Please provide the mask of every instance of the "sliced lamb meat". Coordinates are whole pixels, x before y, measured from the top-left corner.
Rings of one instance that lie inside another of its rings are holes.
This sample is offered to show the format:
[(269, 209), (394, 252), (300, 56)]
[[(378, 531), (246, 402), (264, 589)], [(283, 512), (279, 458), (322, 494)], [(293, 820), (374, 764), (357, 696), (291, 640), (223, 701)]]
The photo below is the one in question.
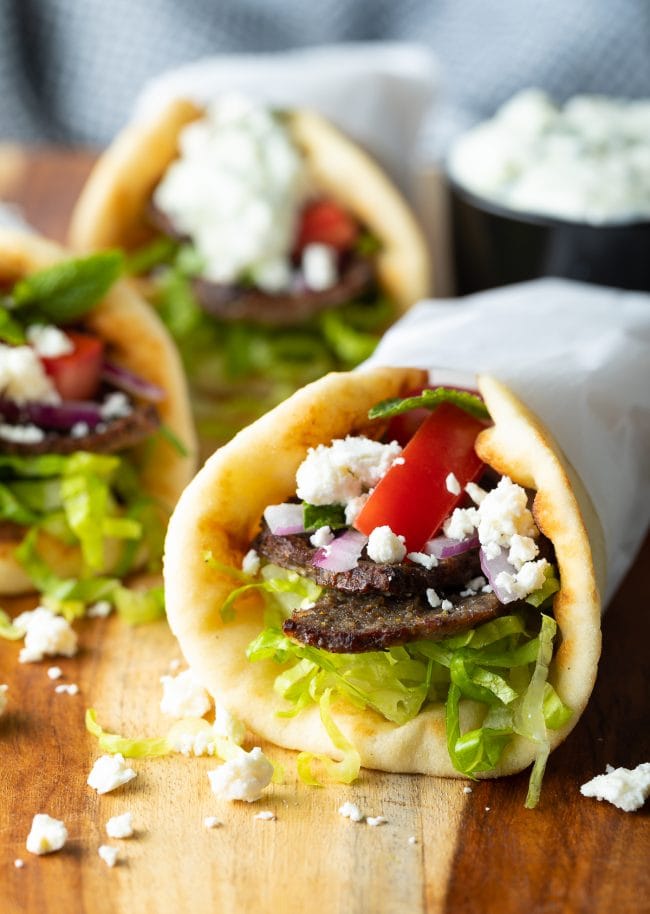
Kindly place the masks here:
[(481, 574), (478, 549), (440, 560), (437, 566), (429, 570), (418, 564), (407, 562), (396, 564), (384, 564), (361, 558), (356, 568), (345, 572), (334, 572), (313, 566), (312, 561), (317, 550), (310, 544), (308, 534), (296, 534), (284, 536), (275, 535), (265, 526), (251, 545), (259, 554), (271, 562), (306, 575), (322, 586), (333, 587), (345, 592), (366, 593), (371, 591), (402, 595), (424, 592), (427, 588), (446, 590), (463, 590), (471, 579)]
[(296, 610), (283, 624), (285, 634), (302, 643), (336, 653), (358, 653), (384, 649), (421, 639), (438, 640), (472, 628), (512, 610), (512, 604), (505, 606), (491, 593), (461, 598), (455, 595), (449, 598), (453, 605), (451, 610), (431, 609), (424, 595), (397, 598), (383, 594), (346, 594), (328, 589), (311, 609)]
[(107, 421), (83, 435), (74, 437), (68, 432), (47, 431), (41, 441), (29, 443), (11, 441), (0, 438), (0, 453), (27, 456), (47, 454), (68, 454), (78, 451), (87, 451), (95, 453), (114, 453), (134, 446), (146, 440), (158, 430), (160, 419), (156, 409), (150, 404), (136, 404), (128, 415)]
[(373, 260), (358, 255), (349, 257), (342, 265), (338, 281), (331, 287), (322, 291), (315, 291), (305, 288), (283, 293), (271, 294), (254, 287), (218, 284), (199, 278), (194, 280), (193, 287), (198, 300), (204, 310), (213, 317), (230, 321), (248, 320), (260, 324), (271, 326), (292, 325), (306, 320), (324, 310), (342, 305), (360, 297), (372, 287), (375, 274)]

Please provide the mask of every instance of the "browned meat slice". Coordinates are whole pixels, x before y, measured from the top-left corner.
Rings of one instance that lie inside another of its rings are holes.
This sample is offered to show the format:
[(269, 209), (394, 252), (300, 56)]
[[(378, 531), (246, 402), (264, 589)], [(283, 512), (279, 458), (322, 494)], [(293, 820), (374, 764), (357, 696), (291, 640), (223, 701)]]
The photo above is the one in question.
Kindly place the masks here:
[(104, 423), (84, 435), (73, 437), (67, 432), (48, 431), (42, 441), (31, 443), (8, 441), (0, 438), (0, 453), (25, 456), (47, 454), (68, 454), (78, 451), (89, 451), (95, 453), (114, 453), (134, 446), (144, 441), (157, 431), (160, 424), (160, 419), (154, 406), (150, 404), (139, 404), (133, 406), (132, 412), (126, 416), (113, 419)]
[(229, 321), (247, 320), (260, 324), (272, 326), (289, 325), (305, 321), (321, 311), (339, 306), (358, 298), (369, 290), (374, 281), (374, 264), (368, 257), (355, 256), (342, 265), (338, 281), (330, 288), (320, 291), (314, 291), (306, 288), (284, 293), (270, 294), (253, 287), (217, 284), (201, 278), (193, 280), (193, 288), (198, 300), (204, 310), (214, 317)]
[(376, 591), (398, 595), (413, 594), (431, 588), (446, 590), (463, 590), (471, 579), (481, 574), (478, 549), (449, 558), (440, 560), (438, 565), (430, 570), (418, 564), (407, 562), (396, 564), (383, 564), (362, 558), (354, 569), (344, 572), (334, 572), (315, 567), (312, 563), (316, 550), (310, 543), (308, 535), (298, 534), (283, 536), (273, 535), (265, 524), (263, 529), (252, 544), (253, 548), (267, 560), (286, 568), (305, 574), (322, 586), (333, 587), (343, 591), (361, 593)]
[[(213, 317), (228, 321), (246, 320), (269, 326), (291, 325), (305, 321), (321, 311), (339, 306), (358, 298), (370, 290), (375, 281), (375, 268), (372, 258), (360, 255), (346, 256), (340, 265), (340, 274), (337, 284), (323, 291), (314, 291), (304, 287), (286, 293), (272, 294), (251, 286), (218, 283), (199, 278), (194, 280), (193, 289), (202, 308)], [(178, 231), (169, 217), (150, 202), (148, 209), (148, 218), (152, 225), (169, 237), (182, 241), (190, 240)]]
[(493, 593), (483, 594), (462, 598), (453, 595), (449, 599), (454, 604), (451, 610), (432, 609), (424, 596), (413, 596), (396, 599), (383, 594), (344, 594), (331, 590), (325, 592), (311, 609), (297, 610), (282, 624), (285, 634), (302, 643), (337, 653), (358, 653), (384, 649), (420, 639), (438, 640), (475, 627), (513, 609), (501, 604)]

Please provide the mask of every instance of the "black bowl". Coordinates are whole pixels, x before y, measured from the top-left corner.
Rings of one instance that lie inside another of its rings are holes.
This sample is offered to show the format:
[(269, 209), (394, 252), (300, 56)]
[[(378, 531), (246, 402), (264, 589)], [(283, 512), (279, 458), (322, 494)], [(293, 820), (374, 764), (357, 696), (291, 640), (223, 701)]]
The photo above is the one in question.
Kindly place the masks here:
[(650, 291), (650, 221), (597, 225), (567, 221), (510, 210), (471, 193), (449, 179), (456, 288), (458, 295), (546, 276), (562, 277), (624, 289)]

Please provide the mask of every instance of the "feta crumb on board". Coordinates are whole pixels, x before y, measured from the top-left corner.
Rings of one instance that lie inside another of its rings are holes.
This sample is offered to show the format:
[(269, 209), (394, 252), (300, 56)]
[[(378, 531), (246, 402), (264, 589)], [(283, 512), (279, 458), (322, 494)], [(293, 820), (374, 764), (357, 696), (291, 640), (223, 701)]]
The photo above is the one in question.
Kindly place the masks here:
[(597, 776), (581, 786), (580, 790), (582, 795), (608, 801), (620, 809), (628, 812), (635, 811), (641, 808), (650, 794), (650, 763), (642, 763), (632, 770), (622, 767), (616, 768), (607, 764), (605, 774)]
[(119, 852), (118, 848), (108, 845), (101, 845), (98, 849), (98, 855), (110, 868), (114, 867), (119, 857)]
[(255, 814), (254, 817), (255, 819), (265, 821), (272, 821), (276, 820), (276, 815), (271, 811), (265, 810), (267, 811), (261, 811)]
[(55, 819), (46, 814), (36, 814), (33, 819), (31, 829), (26, 841), (26, 848), (30, 853), (40, 855), (54, 852), (63, 848), (67, 840), (68, 833), (63, 821)]
[(473, 793), (473, 789), (469, 786), (464, 786), (463, 789), (463, 793), (468, 795)]
[(273, 766), (264, 755), (259, 747), (255, 747), (249, 752), (242, 752), (219, 767), (207, 773), (212, 791), (217, 797), (227, 800), (240, 800), (248, 802), (253, 802), (260, 798), (264, 789), (269, 785), (273, 776)]
[(211, 708), (211, 701), (207, 692), (195, 677), (192, 671), (188, 669), (175, 676), (162, 676), (160, 680), (163, 687), (163, 696), (160, 703), (160, 710), (167, 715), (178, 718), (191, 717), (200, 718)]
[(213, 726), (203, 718), (184, 718), (175, 722), (168, 732), (167, 739), (174, 751), (179, 752), (185, 756), (212, 756), (217, 754), (216, 734)]
[(79, 686), (75, 683), (68, 684), (60, 684), (55, 687), (54, 691), (58, 694), (67, 694), (73, 696), (79, 694)]
[(77, 653), (77, 635), (63, 616), (57, 615), (45, 607), (37, 607), (35, 610), (24, 612), (14, 619), (14, 626), (25, 633), (24, 646), (19, 653), (19, 661), (23, 663), (40, 661), (46, 656), (61, 655), (71, 657)]
[(354, 822), (364, 822), (365, 816), (357, 805), (349, 801), (347, 801), (340, 806), (338, 811), (341, 816), (349, 819)]
[(58, 666), (52, 666), (48, 668), (47, 673), (48, 677), (52, 680), (56, 680), (60, 678), (63, 674), (62, 669)]
[(219, 704), (216, 708), (215, 717), (213, 728), (215, 734), (234, 743), (239, 746), (243, 743), (246, 736), (246, 726), (223, 705)]
[(20, 858), (16, 858), (14, 861), (14, 867), (18, 869), (23, 868), (25, 865), (24, 861)]
[(113, 816), (107, 821), (105, 826), (107, 835), (111, 838), (120, 839), (124, 839), (132, 836), (134, 832), (131, 812), (128, 811), (120, 815)]
[(223, 825), (222, 821), (215, 816), (205, 816), (203, 822), (205, 829), (214, 829), (222, 826)]
[(379, 527), (374, 528), (370, 534), (367, 545), (367, 553), (369, 558), (376, 562), (394, 564), (401, 562), (404, 558), (406, 554), (405, 537), (395, 534), (387, 524)]
[(380, 815), (375, 817), (371, 816), (366, 816), (366, 825), (373, 827), (377, 827), (388, 823), (388, 819)]
[(103, 755), (96, 760), (87, 779), (87, 784), (96, 790), (98, 794), (103, 794), (111, 791), (127, 783), (136, 777), (136, 771), (126, 765), (125, 760), (122, 754), (118, 753), (113, 755)]

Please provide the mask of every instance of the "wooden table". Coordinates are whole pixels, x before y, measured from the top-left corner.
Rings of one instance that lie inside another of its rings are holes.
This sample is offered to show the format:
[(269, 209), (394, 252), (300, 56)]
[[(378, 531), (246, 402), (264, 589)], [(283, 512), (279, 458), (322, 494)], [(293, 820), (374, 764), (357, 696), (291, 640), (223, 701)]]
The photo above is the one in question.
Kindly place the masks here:
[[(337, 912), (341, 914), (494, 912), (500, 914), (571, 912), (601, 914), (650, 911), (650, 824), (648, 811), (628, 815), (609, 805), (581, 797), (578, 786), (611, 764), (631, 767), (650, 758), (647, 673), (650, 636), (650, 545), (648, 541), (606, 615), (600, 677), (586, 713), (565, 744), (551, 756), (538, 810), (523, 809), (528, 774), (474, 785), (472, 794), (462, 792), (466, 782), (366, 772), (353, 787), (307, 788), (296, 781), (292, 754), (267, 746), (268, 754), (286, 764), (287, 780), (256, 805), (219, 803), (210, 792), (206, 771), (215, 765), (210, 759), (167, 758), (132, 762), (139, 774), (131, 784), (101, 798), (84, 783), (98, 749), (83, 727), (84, 708), (94, 705), (104, 726), (128, 734), (163, 734), (169, 725), (159, 712), (159, 678), (180, 653), (164, 622), (132, 630), (115, 618), (78, 622), (81, 650), (76, 658), (55, 661), (80, 688), (79, 696), (57, 695), (45, 672), (50, 663), (18, 664), (18, 645), (0, 641), (0, 680), (10, 683), (10, 709), (0, 721), (0, 914), (141, 914), (170, 912)], [(5, 196), (20, 203), (34, 225), (56, 238), (63, 238), (69, 210), (91, 162), (89, 154), (47, 150), (27, 154), (5, 183)], [(64, 820), (71, 835), (64, 851), (41, 858), (26, 853), (24, 844), (34, 813), (45, 812)], [(138, 832), (131, 840), (107, 842), (121, 847), (121, 861), (112, 871), (97, 856), (108, 817), (130, 809)], [(348, 798), (368, 814), (386, 816), (388, 824), (375, 828), (345, 821), (336, 810)], [(207, 832), (202, 818), (214, 813), (224, 826)], [(277, 821), (258, 821), (252, 817), (260, 808), (274, 811)], [(23, 869), (13, 867), (18, 856), (26, 862)]]

